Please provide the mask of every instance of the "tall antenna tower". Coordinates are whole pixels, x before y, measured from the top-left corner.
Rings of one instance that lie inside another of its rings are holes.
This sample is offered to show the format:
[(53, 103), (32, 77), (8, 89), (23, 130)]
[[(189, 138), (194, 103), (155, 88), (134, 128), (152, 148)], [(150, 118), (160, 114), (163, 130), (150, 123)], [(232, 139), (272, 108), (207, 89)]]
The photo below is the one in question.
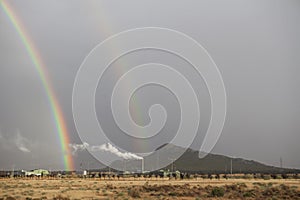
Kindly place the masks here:
[(126, 159), (124, 159), (124, 165), (123, 170), (125, 173), (126, 169)]
[(172, 161), (171, 166), (171, 172), (174, 172), (174, 161), (175, 163), (176, 159), (171, 158), (167, 158)]
[(155, 152), (157, 153), (157, 160), (156, 167), (158, 171), (159, 168), (159, 151)]
[(232, 176), (232, 157), (231, 159), (230, 168), (230, 172)]

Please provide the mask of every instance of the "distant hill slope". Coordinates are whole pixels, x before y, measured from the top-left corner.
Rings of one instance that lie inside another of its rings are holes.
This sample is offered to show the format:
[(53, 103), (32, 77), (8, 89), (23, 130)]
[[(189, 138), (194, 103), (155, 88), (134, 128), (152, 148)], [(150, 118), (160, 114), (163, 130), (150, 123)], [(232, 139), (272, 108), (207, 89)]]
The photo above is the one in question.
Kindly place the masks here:
[[(187, 149), (180, 158), (175, 161), (173, 165), (174, 169), (181, 171), (187, 172), (210, 173), (230, 173), (231, 163), (232, 159), (232, 167), (233, 173), (300, 173), (300, 169), (293, 169), (281, 168), (270, 166), (251, 160), (247, 160), (240, 158), (231, 158), (227, 156), (213, 154), (209, 154), (205, 157), (200, 160), (198, 156), (199, 152), (191, 149)], [(153, 163), (153, 160), (165, 161), (170, 160), (169, 156), (174, 154), (174, 152), (180, 152), (185, 150), (181, 147), (179, 147), (168, 143), (164, 154), (156, 155), (157, 159), (152, 158), (152, 162), (149, 161), (149, 157), (145, 157), (145, 170), (150, 170), (154, 169), (157, 165), (157, 163)], [(136, 171), (137, 169), (141, 169), (141, 161), (133, 160), (135, 161), (127, 161), (125, 166), (124, 161), (117, 161), (111, 164), (113, 166), (117, 166), (125, 169), (123, 170)], [(171, 169), (171, 165), (164, 168)], [(166, 146), (165, 144), (161, 147)]]

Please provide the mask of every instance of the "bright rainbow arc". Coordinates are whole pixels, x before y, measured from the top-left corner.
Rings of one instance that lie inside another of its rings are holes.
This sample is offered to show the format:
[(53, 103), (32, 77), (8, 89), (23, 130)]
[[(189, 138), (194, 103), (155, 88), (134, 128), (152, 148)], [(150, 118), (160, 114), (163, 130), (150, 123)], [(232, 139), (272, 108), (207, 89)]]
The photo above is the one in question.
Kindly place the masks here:
[(47, 74), (47, 70), (45, 66), (42, 61), (41, 57), (35, 47), (32, 41), (26, 32), (26, 29), (23, 27), (21, 22), (13, 11), (13, 9), (4, 0), (0, 2), (0, 4), (6, 14), (17, 32), (28, 53), (30, 58), (34, 65), (35, 69), (36, 69), (44, 87), (47, 96), (49, 101), (54, 119), (60, 142), (62, 151), (63, 159), (65, 170), (74, 170), (74, 164), (70, 150), (68, 147), (70, 141), (65, 121), (64, 120), (63, 114), (57, 99), (56, 99), (54, 91), (51, 85)]

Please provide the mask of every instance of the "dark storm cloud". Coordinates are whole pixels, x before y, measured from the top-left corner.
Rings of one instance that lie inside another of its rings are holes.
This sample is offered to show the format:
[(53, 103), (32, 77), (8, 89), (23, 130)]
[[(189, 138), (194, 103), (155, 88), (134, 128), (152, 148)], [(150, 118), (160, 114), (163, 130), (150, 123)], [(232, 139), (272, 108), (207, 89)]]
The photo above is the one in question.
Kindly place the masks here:
[[(232, 1), (212, 1), (162, 1), (135, 1), (131, 2), (101, 1), (9, 1), (35, 44), (47, 68), (54, 89), (62, 108), (73, 143), (81, 143), (75, 128), (72, 115), (72, 89), (76, 73), (82, 61), (93, 47), (111, 35), (130, 28), (153, 26), (172, 28), (190, 35), (206, 48), (220, 69), (225, 83), (228, 101), (228, 110), (226, 123), (221, 138), (214, 149), (216, 153), (252, 159), (279, 166), (279, 157), (283, 158), (284, 166), (300, 168), (299, 148), (300, 134), (300, 107), (299, 78), (300, 50), (299, 35), (300, 5), (299, 1)], [(62, 154), (49, 103), (40, 79), (19, 37), (4, 12), (0, 10), (0, 125), (2, 133), (20, 128), (22, 137), (39, 143), (39, 147), (31, 149), (28, 155), (17, 149), (9, 150), (0, 142), (0, 168), (9, 168), (14, 164), (21, 168), (29, 168), (39, 165), (49, 168), (62, 168)], [(193, 144), (194, 149), (200, 148), (201, 136)], [(91, 156), (76, 160), (77, 166)], [(207, 109), (204, 114), (209, 114)]]

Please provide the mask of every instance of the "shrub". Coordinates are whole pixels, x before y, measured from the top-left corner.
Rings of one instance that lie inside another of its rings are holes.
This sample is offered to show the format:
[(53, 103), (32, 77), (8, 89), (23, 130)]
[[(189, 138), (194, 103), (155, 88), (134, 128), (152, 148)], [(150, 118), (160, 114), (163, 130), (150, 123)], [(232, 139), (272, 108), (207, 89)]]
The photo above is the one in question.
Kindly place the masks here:
[(281, 175), (283, 179), (287, 179), (288, 177), (288, 175), (287, 174), (283, 174)]
[(214, 187), (211, 192), (211, 195), (214, 197), (223, 197), (225, 192), (224, 193), (224, 189), (221, 187)]
[(283, 179), (282, 175), (278, 174), (276, 175), (276, 179)]
[(169, 196), (176, 196), (176, 192), (169, 192)]
[(271, 183), (270, 181), (267, 185), (268, 187), (272, 187), (273, 185), (272, 181)]
[(55, 197), (54, 196), (53, 200), (70, 200), (70, 198), (61, 196), (62, 195), (59, 195)]
[(137, 188), (133, 188), (129, 190), (128, 191), (128, 195), (134, 198), (140, 198), (141, 196), (140, 197), (140, 192)]
[(17, 200), (13, 197), (10, 197), (10, 196), (5, 199), (7, 200)]
[(124, 193), (122, 192), (118, 193), (117, 196), (120, 196), (118, 197), (123, 196), (124, 196)]
[(269, 175), (264, 175), (261, 177), (265, 180), (270, 180), (271, 178), (271, 176)]
[(253, 197), (255, 195), (250, 191), (246, 191), (243, 195), (243, 197)]
[(293, 177), (295, 179), (300, 179), (300, 175), (298, 174), (294, 174)]
[(111, 184), (108, 184), (105, 186), (107, 187), (105, 188), (111, 190), (116, 188)]
[(250, 179), (254, 178), (253, 175), (247, 174), (245, 174), (243, 178), (246, 179)]
[(202, 180), (203, 179), (207, 179), (208, 177), (208, 175), (201, 175)]

